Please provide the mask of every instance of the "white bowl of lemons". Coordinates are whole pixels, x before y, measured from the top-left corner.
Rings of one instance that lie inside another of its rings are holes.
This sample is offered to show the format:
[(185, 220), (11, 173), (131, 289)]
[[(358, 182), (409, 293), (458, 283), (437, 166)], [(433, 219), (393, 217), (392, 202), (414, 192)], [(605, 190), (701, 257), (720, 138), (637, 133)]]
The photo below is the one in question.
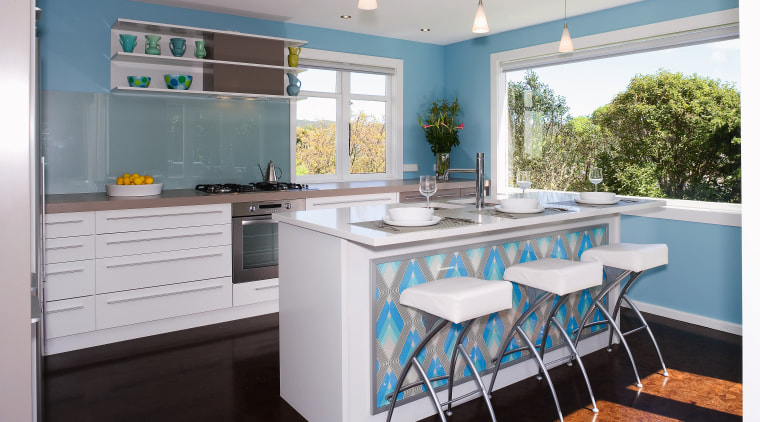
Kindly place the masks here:
[(142, 175), (138, 173), (129, 174), (125, 173), (124, 175), (117, 177), (117, 184), (106, 184), (106, 194), (109, 196), (148, 196), (159, 195), (162, 191), (163, 183), (156, 183), (151, 175)]

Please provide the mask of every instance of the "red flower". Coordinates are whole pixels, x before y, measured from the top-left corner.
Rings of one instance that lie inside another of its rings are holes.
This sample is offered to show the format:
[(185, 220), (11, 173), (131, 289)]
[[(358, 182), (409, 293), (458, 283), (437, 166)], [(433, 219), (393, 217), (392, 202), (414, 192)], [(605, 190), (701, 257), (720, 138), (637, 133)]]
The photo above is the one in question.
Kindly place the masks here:
[(441, 121), (440, 124), (445, 127), (446, 127), (448, 126), (444, 123), (446, 122)]
[(462, 129), (464, 128), (464, 124), (463, 123), (459, 125), (455, 128), (458, 129)]
[(430, 125), (423, 125), (423, 128), (426, 129), (432, 126)]

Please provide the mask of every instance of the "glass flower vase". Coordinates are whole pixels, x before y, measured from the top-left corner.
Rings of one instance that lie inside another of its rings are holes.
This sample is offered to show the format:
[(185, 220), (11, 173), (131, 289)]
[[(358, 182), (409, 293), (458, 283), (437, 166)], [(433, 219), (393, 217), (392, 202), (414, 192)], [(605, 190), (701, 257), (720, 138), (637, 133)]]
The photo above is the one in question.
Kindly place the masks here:
[(438, 153), (434, 156), (436, 157), (436, 161), (435, 165), (437, 178), (439, 180), (448, 180), (449, 175), (445, 172), (450, 168), (450, 153)]

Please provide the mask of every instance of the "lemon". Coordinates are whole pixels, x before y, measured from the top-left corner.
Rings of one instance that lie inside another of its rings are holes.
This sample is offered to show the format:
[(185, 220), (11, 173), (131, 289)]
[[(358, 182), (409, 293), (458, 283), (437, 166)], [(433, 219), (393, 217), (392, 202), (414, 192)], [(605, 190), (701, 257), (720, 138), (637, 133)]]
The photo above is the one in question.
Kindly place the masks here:
[(128, 179), (130, 176), (130, 174), (126, 173), (121, 177), (124, 179)]
[(117, 177), (116, 181), (117, 183), (117, 185), (123, 185), (124, 181), (123, 183), (123, 177), (119, 176), (121, 177)]
[(154, 180), (150, 175), (146, 175), (145, 178), (144, 183), (147, 184), (153, 184)]
[(135, 183), (136, 185), (140, 185), (144, 184), (145, 180), (145, 177), (141, 176), (140, 176), (136, 178), (135, 179)]
[(131, 175), (132, 177), (136, 179), (136, 178), (140, 177), (140, 174), (139, 173), (135, 173)]

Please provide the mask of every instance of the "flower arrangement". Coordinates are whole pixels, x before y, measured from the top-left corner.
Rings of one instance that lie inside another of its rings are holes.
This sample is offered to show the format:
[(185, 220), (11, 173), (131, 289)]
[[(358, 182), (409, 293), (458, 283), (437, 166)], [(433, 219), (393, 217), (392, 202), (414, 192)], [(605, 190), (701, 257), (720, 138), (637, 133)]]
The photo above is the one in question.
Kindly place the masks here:
[(426, 116), (423, 124), (422, 118), (418, 118), (419, 123), (425, 132), (426, 139), (430, 145), (431, 151), (435, 154), (446, 154), (450, 153), (452, 148), (460, 144), (458, 136), (458, 131), (464, 129), (464, 124), (456, 124), (456, 116), (460, 109), (458, 102), (458, 97), (452, 103), (448, 103), (445, 99), (433, 102), (429, 112)]

